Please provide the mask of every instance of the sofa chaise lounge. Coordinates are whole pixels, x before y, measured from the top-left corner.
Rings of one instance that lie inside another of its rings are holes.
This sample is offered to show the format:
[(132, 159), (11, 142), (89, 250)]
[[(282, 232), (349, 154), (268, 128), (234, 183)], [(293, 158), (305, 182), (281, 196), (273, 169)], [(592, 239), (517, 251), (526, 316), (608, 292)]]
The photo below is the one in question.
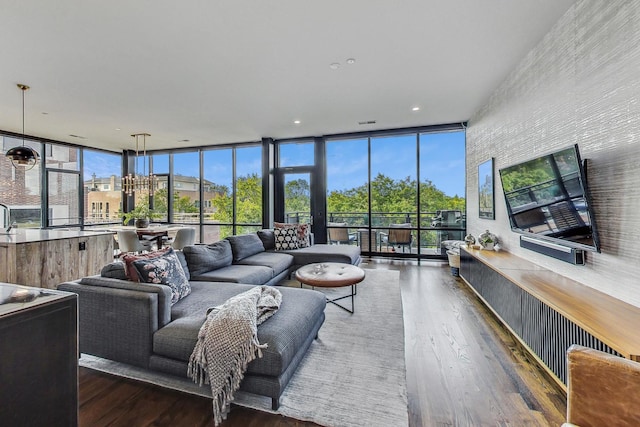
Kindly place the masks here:
[[(360, 263), (360, 250), (357, 246), (313, 245), (299, 249), (278, 251), (271, 244), (272, 230), (263, 230), (257, 233), (231, 237), (209, 245), (193, 245), (174, 252), (190, 284), (190, 294), (173, 304), (170, 285), (139, 283), (128, 280), (123, 262), (116, 262), (103, 267), (102, 274), (60, 284), (58, 289), (79, 294), (79, 343), (81, 352), (140, 367), (186, 378), (188, 361), (196, 342), (199, 330), (206, 318), (207, 309), (222, 304), (228, 299), (257, 285), (276, 285), (299, 266), (314, 262), (341, 262), (355, 264)], [(240, 390), (271, 397), (274, 410), (279, 406), (279, 398), (323, 323), (326, 300), (322, 293), (306, 289), (279, 287), (283, 297), (281, 307), (273, 316), (258, 327), (258, 340), (268, 345), (261, 357), (249, 363)]]

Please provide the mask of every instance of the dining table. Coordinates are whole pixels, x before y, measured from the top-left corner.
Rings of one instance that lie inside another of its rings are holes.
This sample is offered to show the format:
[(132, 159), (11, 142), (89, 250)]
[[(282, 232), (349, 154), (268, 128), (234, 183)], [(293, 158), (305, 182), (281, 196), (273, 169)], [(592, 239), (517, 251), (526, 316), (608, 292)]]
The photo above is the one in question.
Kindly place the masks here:
[(170, 232), (176, 231), (183, 227), (182, 226), (162, 225), (149, 225), (151, 226), (142, 228), (133, 226), (125, 226), (109, 227), (109, 230), (116, 232), (123, 230), (134, 230), (138, 236), (139, 239), (155, 240), (158, 249), (163, 248), (163, 237), (167, 237)]

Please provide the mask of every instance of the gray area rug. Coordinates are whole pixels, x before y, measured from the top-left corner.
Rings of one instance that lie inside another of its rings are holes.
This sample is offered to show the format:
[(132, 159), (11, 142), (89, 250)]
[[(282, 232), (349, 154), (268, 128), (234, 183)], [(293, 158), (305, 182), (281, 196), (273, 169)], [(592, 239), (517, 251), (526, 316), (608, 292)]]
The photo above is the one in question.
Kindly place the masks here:
[[(285, 416), (333, 427), (372, 426), (408, 426), (404, 349), (404, 329), (398, 271), (386, 270), (366, 270), (366, 280), (358, 285), (355, 300), (355, 313), (351, 314), (331, 304), (327, 305), (325, 322), (320, 330), (318, 339), (314, 341), (282, 396), (280, 408), (275, 412)], [(159, 373), (150, 373), (141, 369), (83, 354), (79, 362), (81, 366), (210, 398), (209, 386), (200, 387), (186, 379)], [(234, 404), (272, 413), (271, 399), (237, 391)], [(349, 288), (325, 290), (333, 296), (345, 294)], [(345, 299), (340, 302), (350, 307), (350, 299)], [(299, 286), (297, 282), (286, 285)]]

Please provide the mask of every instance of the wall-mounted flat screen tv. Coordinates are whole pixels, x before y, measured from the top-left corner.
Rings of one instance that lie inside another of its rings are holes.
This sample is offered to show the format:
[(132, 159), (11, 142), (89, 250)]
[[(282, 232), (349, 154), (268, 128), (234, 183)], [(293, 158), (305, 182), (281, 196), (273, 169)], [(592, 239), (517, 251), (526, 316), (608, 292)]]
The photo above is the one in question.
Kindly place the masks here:
[(584, 166), (580, 157), (578, 145), (570, 147), (499, 170), (512, 230), (521, 233), (534, 236), (572, 247), (599, 252), (600, 249), (586, 182)]

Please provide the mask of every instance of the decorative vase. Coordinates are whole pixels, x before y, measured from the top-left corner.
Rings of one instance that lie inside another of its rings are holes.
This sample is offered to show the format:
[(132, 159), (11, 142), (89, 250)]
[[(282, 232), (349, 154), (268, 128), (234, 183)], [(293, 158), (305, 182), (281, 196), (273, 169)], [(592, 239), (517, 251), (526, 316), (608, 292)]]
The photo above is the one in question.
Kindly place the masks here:
[(489, 250), (493, 250), (495, 245), (498, 243), (498, 239), (496, 235), (492, 233), (488, 230), (487, 229), (484, 233), (480, 234), (478, 240), (483, 249)]
[(476, 240), (474, 236), (471, 234), (467, 234), (464, 239), (468, 249), (472, 248), (473, 244), (475, 244)]
[(136, 219), (135, 222), (135, 227), (138, 228), (145, 228), (149, 227), (149, 219), (145, 218), (146, 219)]

